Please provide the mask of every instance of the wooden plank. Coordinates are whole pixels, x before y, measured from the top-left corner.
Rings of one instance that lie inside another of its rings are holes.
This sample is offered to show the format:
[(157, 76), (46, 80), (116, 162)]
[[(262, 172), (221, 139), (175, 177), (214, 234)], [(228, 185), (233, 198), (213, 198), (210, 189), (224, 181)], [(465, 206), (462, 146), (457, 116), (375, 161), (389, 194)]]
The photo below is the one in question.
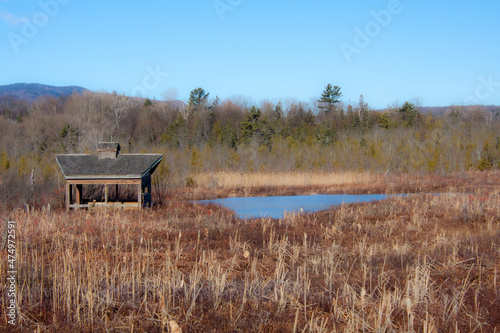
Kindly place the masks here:
[(110, 202), (106, 203), (102, 202), (96, 202), (93, 204), (97, 207), (121, 207), (121, 206), (125, 207), (129, 207), (134, 206), (132, 207), (137, 207), (137, 202), (133, 201), (135, 202)]
[(94, 202), (96, 203), (82, 204), (72, 204), (71, 203), (70, 208), (116, 208), (133, 209), (138, 209), (137, 202), (112, 203)]
[(87, 208), (92, 205), (89, 204), (72, 204), (68, 206), (71, 208)]

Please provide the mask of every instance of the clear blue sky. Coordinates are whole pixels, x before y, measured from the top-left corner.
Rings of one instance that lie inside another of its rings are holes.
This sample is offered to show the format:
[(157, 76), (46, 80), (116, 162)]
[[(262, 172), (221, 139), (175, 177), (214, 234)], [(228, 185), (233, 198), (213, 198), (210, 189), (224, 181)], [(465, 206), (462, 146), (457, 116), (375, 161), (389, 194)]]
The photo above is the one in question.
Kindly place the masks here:
[(32, 82), (54, 85), (79, 85), (95, 91), (116, 91), (128, 95), (144, 94), (148, 97), (161, 99), (166, 90), (177, 89), (179, 99), (187, 100), (190, 90), (200, 87), (222, 99), (243, 94), (257, 103), (263, 99), (295, 98), (306, 102), (319, 97), (327, 83), (340, 86), (343, 93), (342, 101), (356, 103), (362, 93), (371, 107), (382, 108), (394, 103), (419, 98), (423, 106), (445, 106), (453, 104), (500, 104), (500, 46), (498, 34), (500, 30), (500, 2), (400, 0), (380, 1), (343, 1), (321, 0), (316, 1), (210, 0), (89, 1), (77, 0), (0, 0), (0, 84)]

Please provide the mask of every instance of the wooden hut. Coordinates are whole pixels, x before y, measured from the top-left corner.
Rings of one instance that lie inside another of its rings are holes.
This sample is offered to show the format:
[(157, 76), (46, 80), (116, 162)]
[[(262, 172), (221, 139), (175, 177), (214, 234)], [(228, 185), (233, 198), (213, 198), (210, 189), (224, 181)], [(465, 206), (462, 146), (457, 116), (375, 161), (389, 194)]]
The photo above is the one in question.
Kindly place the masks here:
[[(151, 176), (163, 158), (162, 154), (120, 154), (120, 144), (113, 142), (100, 142), (97, 148), (97, 154), (64, 154), (56, 155), (56, 160), (65, 178), (66, 208), (72, 209), (95, 207), (140, 208), (151, 206)], [(104, 202), (82, 201), (84, 186), (95, 185), (104, 186)], [(120, 201), (119, 192), (119, 187), (124, 185), (131, 186), (136, 189), (137, 201)], [(114, 198), (109, 198), (110, 186), (115, 186)]]

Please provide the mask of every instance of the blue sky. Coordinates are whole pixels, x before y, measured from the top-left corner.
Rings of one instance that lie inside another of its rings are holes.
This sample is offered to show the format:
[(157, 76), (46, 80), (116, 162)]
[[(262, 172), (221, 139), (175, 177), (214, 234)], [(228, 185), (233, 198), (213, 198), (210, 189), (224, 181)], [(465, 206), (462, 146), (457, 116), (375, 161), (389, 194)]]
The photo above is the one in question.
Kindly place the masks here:
[(79, 85), (95, 91), (116, 91), (128, 95), (140, 95), (158, 99), (177, 90), (177, 98), (187, 100), (190, 90), (200, 87), (222, 99), (243, 95), (257, 103), (265, 99), (273, 101), (289, 98), (307, 102), (318, 98), (327, 83), (340, 86), (343, 93), (342, 101), (356, 103), (362, 93), (370, 106), (383, 108), (394, 103), (418, 99), (423, 106), (445, 106), (453, 104), (500, 104), (500, 44), (498, 40), (500, 3), (495, 1), (473, 2), (409, 0), (367, 1), (332, 1), (190, 0), (113, 1), (51, 0), (0, 0), (0, 84), (32, 82), (54, 85)]

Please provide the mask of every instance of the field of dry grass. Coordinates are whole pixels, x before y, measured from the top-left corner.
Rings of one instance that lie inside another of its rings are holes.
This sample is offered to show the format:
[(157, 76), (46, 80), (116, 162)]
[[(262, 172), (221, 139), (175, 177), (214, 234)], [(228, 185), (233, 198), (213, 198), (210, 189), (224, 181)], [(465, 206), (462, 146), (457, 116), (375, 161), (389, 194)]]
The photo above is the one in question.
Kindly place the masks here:
[[(367, 179), (366, 183), (317, 185), (307, 189), (298, 184), (293, 191), (302, 193), (324, 189), (333, 192), (351, 187), (360, 192), (380, 190), (385, 192), (447, 189), (449, 194), (440, 195), (424, 194), (392, 198), (387, 201), (347, 205), (308, 215), (290, 214), (279, 220), (267, 219), (241, 220), (219, 207), (171, 201), (156, 210), (128, 211), (27, 212), (23, 210), (13, 211), (10, 217), (17, 222), (18, 280), (17, 294), (19, 306), (17, 327), (8, 326), (4, 310), (0, 319), (0, 331), (41, 331), (174, 332), (177, 324), (183, 332), (420, 332), (500, 332), (500, 190), (499, 174), (477, 174), (466, 175), (386, 178), (386, 188), (381, 187), (382, 179)], [(6, 308), (6, 250), (2, 249), (0, 268), (0, 307)], [(180, 197), (207, 196), (208, 190), (200, 188), (172, 190), (172, 195)], [(264, 193), (261, 186), (249, 192), (273, 194), (273, 189)], [(240, 193), (236, 184), (224, 193)], [(276, 192), (285, 191), (278, 185)]]
[(366, 184), (376, 182), (380, 176), (372, 173), (364, 172), (332, 172), (328, 173), (324, 172), (258, 172), (246, 173), (222, 171), (220, 172), (206, 173), (204, 172), (196, 174), (193, 178), (195, 184), (199, 186), (223, 188), (248, 187), (260, 187), (267, 186), (271, 187), (292, 186), (309, 186), (332, 185), (358, 184), (362, 183)]

